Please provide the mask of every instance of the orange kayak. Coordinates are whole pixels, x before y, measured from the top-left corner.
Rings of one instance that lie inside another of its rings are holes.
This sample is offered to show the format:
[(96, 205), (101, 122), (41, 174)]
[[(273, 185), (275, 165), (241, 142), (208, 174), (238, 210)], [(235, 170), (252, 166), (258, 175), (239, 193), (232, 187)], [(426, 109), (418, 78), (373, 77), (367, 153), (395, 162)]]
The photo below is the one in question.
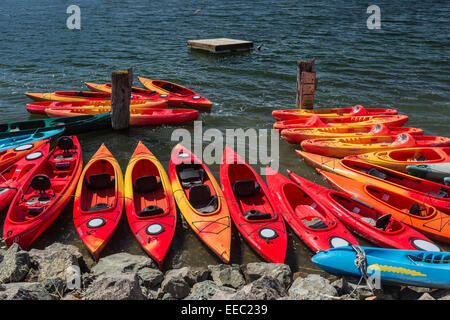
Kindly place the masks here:
[(119, 222), (122, 215), (124, 204), (123, 193), (124, 195), (123, 176), (119, 164), (103, 143), (85, 167), (79, 180), (76, 190), (74, 203), (73, 216), (75, 227), (80, 237), (93, 256), (95, 260), (98, 260), (100, 254), (103, 249), (111, 238)]
[(393, 150), (402, 148), (417, 147), (432, 147), (436, 146), (441, 147), (450, 146), (450, 139), (445, 137), (429, 136), (412, 136), (406, 133), (395, 136), (376, 136), (354, 137), (333, 138), (325, 139), (305, 140), (301, 143), (301, 147), (307, 152), (319, 154), (327, 156), (340, 158), (351, 155), (355, 155), (370, 152), (374, 152), (386, 150)]
[[(144, 95), (154, 97), (155, 99), (160, 98), (168, 101), (169, 105), (173, 107), (181, 107), (182, 103), (183, 103), (183, 99), (175, 94), (171, 93), (165, 94), (153, 90), (141, 89), (143, 88), (132, 87), (131, 90), (132, 94)], [(85, 85), (91, 90), (97, 92), (101, 92), (112, 93), (112, 87), (111, 83), (100, 84), (89, 82), (85, 82)]]
[[(31, 93), (27, 92), (23, 93), (30, 98), (35, 101), (81, 101), (104, 100), (111, 100), (111, 94), (103, 92), (79, 91), (55, 91), (57, 92), (43, 93)], [(130, 99), (135, 99), (166, 100), (162, 98), (146, 95), (138, 94), (132, 94)]]
[(316, 115), (323, 117), (332, 118), (344, 116), (362, 116), (385, 115), (397, 115), (398, 111), (394, 109), (380, 108), (367, 108), (367, 109), (360, 105), (356, 105), (349, 108), (335, 108), (313, 109), (298, 109), (278, 110), (274, 110), (271, 115), (278, 121), (282, 120), (286, 120), (306, 118), (311, 116)]
[(192, 229), (203, 242), (213, 252), (224, 262), (228, 263), (230, 259), (231, 241), (231, 219), (229, 210), (220, 186), (206, 165), (198, 158), (186, 148), (179, 144), (173, 149), (169, 165), (169, 176), (171, 183), (174, 196), (181, 213)]
[(48, 143), (51, 140), (47, 139), (43, 139), (45, 140), (40, 140), (27, 144), (1, 151), (0, 154), (0, 172), (2, 172), (10, 166), (28, 154), (33, 152), (44, 144)]
[(298, 155), (317, 168), (335, 173), (354, 180), (373, 185), (404, 195), (417, 201), (429, 204), (446, 213), (450, 213), (450, 189), (448, 186), (402, 173), (397, 171), (382, 167), (362, 161), (345, 158), (343, 159), (338, 159), (300, 151), (296, 151)]
[(212, 106), (212, 102), (211, 101), (192, 90), (177, 84), (162, 80), (154, 80), (141, 77), (138, 77), (139, 80), (147, 89), (156, 91), (161, 94), (167, 95), (169, 96), (174, 95), (182, 99), (183, 103), (188, 106), (210, 110)]
[(378, 115), (376, 116), (345, 116), (334, 118), (329, 118), (318, 116), (312, 116), (308, 118), (290, 120), (278, 121), (272, 127), (279, 130), (294, 128), (333, 127), (340, 126), (369, 126), (377, 124), (384, 124), (391, 127), (402, 127), (408, 120), (408, 116), (404, 115)]
[[(183, 109), (167, 109), (145, 108), (136, 108), (132, 107), (130, 110), (130, 125), (133, 126), (156, 125), (173, 124), (182, 123), (197, 120), (199, 114), (197, 110)], [(83, 115), (105, 113), (110, 112), (110, 108), (106, 107), (88, 107), (90, 108), (81, 107), (66, 110), (52, 109), (49, 108), (45, 109), (46, 113), (49, 117), (61, 117)]]
[[(111, 108), (111, 100), (89, 100), (87, 101), (48, 101), (34, 102), (26, 104), (26, 108), (29, 113), (36, 114), (41, 114), (45, 115), (45, 109), (47, 108), (64, 110), (65, 109), (70, 109), (82, 107), (100, 107)], [(141, 108), (164, 108), (168, 105), (166, 100), (161, 100), (157, 101), (155, 100), (131, 99), (130, 102), (130, 107)]]
[(438, 210), (434, 207), (428, 204), (421, 202), (399, 193), (373, 185), (358, 181), (355, 181), (332, 173), (319, 170), (323, 177), (335, 187), (354, 196), (354, 198), (386, 214), (390, 214), (396, 219), (418, 230), (430, 238), (443, 242), (450, 243), (450, 216)]
[(383, 124), (378, 124), (371, 126), (353, 126), (331, 127), (305, 128), (285, 129), (280, 132), (282, 136), (288, 143), (300, 143), (305, 140), (332, 138), (339, 138), (346, 137), (351, 138), (377, 136), (386, 136), (397, 135), (403, 133), (407, 133), (411, 135), (423, 135), (423, 130), (418, 128), (398, 127), (388, 127)]
[(450, 147), (428, 147), (424, 148), (404, 148), (395, 150), (374, 152), (349, 157), (355, 157), (360, 160), (402, 172), (407, 173), (406, 166), (411, 165), (425, 165), (450, 162)]

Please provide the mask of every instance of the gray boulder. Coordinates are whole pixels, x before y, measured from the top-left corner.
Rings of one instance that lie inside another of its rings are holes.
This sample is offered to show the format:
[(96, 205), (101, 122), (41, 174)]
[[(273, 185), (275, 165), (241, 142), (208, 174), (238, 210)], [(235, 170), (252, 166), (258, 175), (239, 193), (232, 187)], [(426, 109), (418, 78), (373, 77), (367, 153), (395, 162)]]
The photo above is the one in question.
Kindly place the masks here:
[(344, 278), (342, 278), (335, 281), (331, 284), (336, 290), (338, 296), (350, 296), (352, 298), (364, 300), (365, 299), (374, 296), (375, 293), (365, 284), (359, 284)]
[(154, 288), (160, 285), (164, 278), (164, 277), (163, 273), (159, 270), (151, 268), (145, 267), (137, 271), (137, 274), (140, 280), (140, 284), (146, 288)]
[(97, 264), (92, 267), (91, 272), (94, 276), (118, 274), (132, 272), (130, 273), (137, 272), (142, 269), (147, 268), (157, 268), (157, 267), (153, 260), (145, 256), (139, 255), (132, 255), (128, 253), (122, 252), (114, 254), (101, 258)]
[(196, 283), (204, 281), (210, 278), (210, 271), (206, 269), (202, 268), (196, 268), (182, 267), (184, 268), (170, 270), (167, 272), (163, 281), (161, 284), (161, 288), (165, 293), (169, 293), (172, 297), (178, 299), (182, 299), (189, 295), (191, 287)]
[(262, 277), (246, 285), (237, 291), (233, 295), (222, 291), (218, 293), (211, 297), (212, 300), (277, 300), (288, 295), (282, 283), (276, 279), (268, 276), (262, 276)]
[(251, 282), (263, 276), (268, 276), (276, 279), (283, 284), (286, 289), (289, 287), (292, 282), (292, 273), (290, 268), (288, 265), (275, 263), (256, 262), (254, 263), (249, 263), (246, 267), (244, 272)]
[(138, 277), (136, 273), (125, 273), (123, 274), (102, 275), (95, 279), (84, 293), (84, 299), (89, 300), (144, 300), (145, 298), (140, 286)]
[(19, 282), (25, 279), (30, 269), (31, 264), (29, 255), (27, 251), (22, 251), (17, 243), (13, 243), (10, 247), (6, 252), (0, 265), (0, 283)]
[(219, 265), (209, 265), (208, 268), (211, 272), (211, 276), (213, 280), (217, 285), (222, 286), (226, 286), (234, 288), (240, 288), (246, 284), (243, 274), (241, 273), (239, 265), (234, 264), (230, 266), (230, 265), (221, 264)]
[(418, 300), (437, 300), (433, 297), (428, 293), (423, 293), (419, 298)]
[(45, 280), (44, 286), (47, 292), (54, 295), (55, 296), (60, 298), (63, 297), (65, 290), (66, 286), (66, 282), (62, 279), (58, 277), (52, 277)]
[(17, 282), (15, 283), (8, 283), (0, 286), (0, 300), (52, 300), (52, 298), (41, 283)]
[(297, 300), (328, 300), (332, 299), (338, 295), (337, 291), (330, 283), (328, 279), (326, 279), (319, 275), (315, 274), (311, 274), (304, 278), (298, 278), (294, 281), (289, 290), (289, 296)]
[(235, 293), (236, 290), (225, 286), (221, 286), (210, 280), (206, 280), (195, 284), (192, 289), (189, 295), (184, 299), (189, 300), (209, 300), (213, 296), (220, 293), (231, 294)]

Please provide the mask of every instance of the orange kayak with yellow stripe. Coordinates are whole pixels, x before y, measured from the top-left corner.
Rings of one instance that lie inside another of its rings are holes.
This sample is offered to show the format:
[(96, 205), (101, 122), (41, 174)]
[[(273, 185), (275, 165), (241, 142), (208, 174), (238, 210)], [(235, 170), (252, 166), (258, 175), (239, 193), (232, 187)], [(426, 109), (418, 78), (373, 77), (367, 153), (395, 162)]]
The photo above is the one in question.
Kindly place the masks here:
[(229, 210), (221, 189), (207, 166), (188, 149), (179, 144), (173, 149), (169, 165), (169, 176), (171, 181), (172, 189), (176, 202), (185, 219), (195, 233), (211, 251), (215, 253), (223, 262), (228, 263), (230, 259), (231, 237), (231, 219)]
[[(35, 101), (81, 101), (104, 100), (111, 100), (111, 94), (104, 92), (78, 91), (55, 91), (57, 92), (41, 93), (32, 93), (28, 92), (24, 93), (26, 96)], [(132, 94), (130, 98), (133, 99), (161, 100), (166, 100), (158, 96), (147, 95), (141, 94)]]

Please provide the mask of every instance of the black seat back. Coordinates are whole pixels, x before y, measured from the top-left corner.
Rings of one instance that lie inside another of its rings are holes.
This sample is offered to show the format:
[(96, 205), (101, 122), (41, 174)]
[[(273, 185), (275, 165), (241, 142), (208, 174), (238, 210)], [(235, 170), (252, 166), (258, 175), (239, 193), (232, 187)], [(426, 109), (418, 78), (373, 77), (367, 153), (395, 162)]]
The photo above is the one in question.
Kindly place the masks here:
[(151, 205), (146, 207), (139, 213), (138, 212), (138, 216), (143, 217), (149, 217), (161, 214), (165, 213), (164, 212), (164, 210), (158, 206), (155, 205)]
[(161, 180), (158, 180), (157, 176), (153, 175), (150, 175), (146, 176), (137, 177), (133, 186), (135, 192), (138, 193), (147, 193), (152, 192), (158, 190), (162, 187), (162, 184)]
[(376, 222), (375, 227), (381, 230), (385, 230), (389, 224), (391, 220), (392, 215), (390, 214), (385, 214), (381, 216), (376, 220)]
[(57, 142), (57, 146), (61, 149), (66, 151), (74, 148), (74, 144), (72, 138), (71, 138), (67, 136), (63, 136), (59, 138)]
[(218, 200), (217, 196), (212, 196), (209, 186), (202, 184), (198, 185), (195, 185), (189, 188), (189, 201), (194, 208), (199, 212), (204, 213), (208, 213), (217, 210), (218, 206)]
[(38, 174), (32, 178), (30, 185), (35, 190), (37, 190), (41, 193), (51, 188), (51, 182), (48, 176), (43, 174)]
[(417, 216), (424, 216), (424, 214), (422, 212), (426, 211), (426, 207), (425, 206), (421, 207), (419, 203), (415, 202), (414, 203), (411, 207), (410, 206), (409, 213)]
[(109, 188), (113, 187), (115, 183), (115, 179), (110, 176), (110, 174), (106, 173), (103, 173), (99, 174), (91, 174), (85, 181), (86, 186), (90, 189), (95, 190), (100, 190)]
[(384, 172), (380, 170), (374, 169), (376, 168), (371, 168), (368, 172), (369, 175), (385, 180), (387, 178), (387, 174)]
[(269, 213), (264, 213), (257, 210), (250, 210), (244, 213), (244, 218), (250, 220), (264, 220), (269, 219), (273, 216)]
[(88, 211), (98, 211), (110, 208), (111, 206), (105, 203), (98, 203), (96, 204), (89, 209)]
[(205, 171), (200, 164), (181, 164), (177, 166), (177, 170), (178, 176), (182, 186), (185, 188), (189, 188), (197, 184), (202, 184), (204, 179), (205, 173)]
[(260, 191), (260, 187), (258, 183), (256, 181), (252, 180), (236, 180), (232, 185), (232, 189), (236, 197), (248, 197), (254, 195)]

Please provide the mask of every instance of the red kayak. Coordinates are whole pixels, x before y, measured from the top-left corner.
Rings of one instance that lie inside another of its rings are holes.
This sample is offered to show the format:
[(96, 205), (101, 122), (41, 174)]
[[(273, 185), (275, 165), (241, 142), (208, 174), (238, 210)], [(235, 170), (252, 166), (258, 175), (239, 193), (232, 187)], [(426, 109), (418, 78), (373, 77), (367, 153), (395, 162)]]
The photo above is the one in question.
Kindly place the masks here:
[(123, 177), (122, 172), (118, 163), (103, 143), (83, 170), (76, 189), (73, 213), (74, 226), (80, 237), (93, 256), (95, 260), (98, 260), (100, 254), (103, 249), (111, 238), (119, 222), (122, 215), (124, 203), (123, 192)]
[(268, 184), (277, 201), (279, 211), (290, 226), (301, 240), (315, 252), (341, 246), (358, 245), (357, 241), (341, 222), (330, 212), (325, 207), (315, 194), (316, 190), (312, 190), (302, 185), (295, 183), (271, 168), (267, 166), (266, 171), (266, 178)]
[(271, 194), (261, 178), (251, 167), (230, 148), (226, 145), (223, 155), (222, 162), (220, 168), (220, 179), (223, 190), (224, 196), (229, 206), (231, 215), (235, 225), (243, 237), (259, 255), (269, 262), (278, 263), (284, 263), (286, 254), (287, 242), (287, 236), (285, 224), (282, 216), (277, 211), (274, 200)]
[(16, 194), (8, 211), (3, 228), (3, 235), (5, 243), (9, 246), (17, 242), (22, 249), (28, 248), (36, 238), (44, 232), (59, 215), (65, 206), (70, 202), (82, 170), (82, 153), (80, 143), (75, 136), (68, 137), (64, 136), (58, 139), (56, 148), (34, 167), (32, 174), (21, 184), (22, 192)]
[(277, 121), (284, 120), (299, 119), (315, 115), (328, 117), (351, 116), (362, 116), (385, 115), (397, 115), (398, 111), (394, 109), (382, 108), (365, 108), (360, 105), (354, 105), (356, 106), (345, 108), (335, 108), (315, 109), (311, 110), (307, 109), (299, 109), (277, 110), (273, 110), (272, 115)]
[(317, 116), (312, 116), (308, 118), (279, 121), (275, 122), (272, 128), (280, 130), (294, 128), (306, 128), (323, 127), (346, 126), (368, 126), (378, 124), (383, 124), (392, 127), (402, 127), (408, 120), (408, 116), (404, 115), (379, 115), (375, 116), (343, 116), (335, 118), (329, 118)]
[[(29, 113), (34, 114), (39, 114), (46, 115), (45, 109), (50, 108), (48, 109), (69, 110), (78, 107), (111, 107), (111, 101), (103, 99), (103, 100), (72, 101), (44, 101), (28, 103), (26, 104), (26, 108)], [(166, 100), (157, 100), (135, 99), (130, 99), (130, 107), (148, 108), (164, 108), (166, 104)]]
[(163, 167), (156, 157), (148, 150), (142, 142), (139, 142), (127, 167), (124, 184), (125, 204), (128, 222), (134, 235), (144, 249), (158, 264), (162, 269), (164, 259), (170, 247), (174, 234), (176, 226), (176, 215), (177, 211), (171, 187), (170, 181)]
[(443, 251), (440, 247), (435, 244), (421, 233), (409, 226), (393, 218), (391, 214), (385, 214), (372, 206), (357, 199), (346, 193), (336, 191), (319, 185), (301, 177), (293, 173), (288, 170), (289, 177), (305, 189), (311, 191), (310, 194), (333, 214), (352, 231), (367, 240), (380, 247), (397, 249), (410, 250)]
[(45, 143), (36, 149), (1, 172), (2, 181), (0, 184), (0, 211), (7, 207), (20, 188), (29, 177), (32, 176), (37, 166), (46, 159), (50, 149), (50, 140), (46, 140)]

